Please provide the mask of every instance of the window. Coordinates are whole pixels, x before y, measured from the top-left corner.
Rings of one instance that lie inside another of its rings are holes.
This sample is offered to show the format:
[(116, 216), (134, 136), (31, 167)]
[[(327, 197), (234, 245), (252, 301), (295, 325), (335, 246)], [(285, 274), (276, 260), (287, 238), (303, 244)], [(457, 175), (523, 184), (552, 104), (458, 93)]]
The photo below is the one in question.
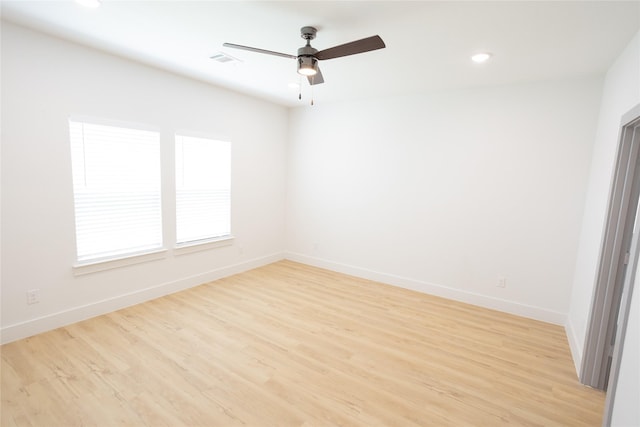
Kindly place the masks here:
[(162, 248), (161, 190), (160, 179), (160, 136), (158, 132), (74, 121), (70, 121), (70, 132), (76, 229), (77, 259), (80, 264), (116, 258)]
[(209, 241), (230, 235), (230, 191), (231, 169), (231, 142), (181, 135), (176, 135), (176, 237), (177, 245), (186, 245), (199, 242)]

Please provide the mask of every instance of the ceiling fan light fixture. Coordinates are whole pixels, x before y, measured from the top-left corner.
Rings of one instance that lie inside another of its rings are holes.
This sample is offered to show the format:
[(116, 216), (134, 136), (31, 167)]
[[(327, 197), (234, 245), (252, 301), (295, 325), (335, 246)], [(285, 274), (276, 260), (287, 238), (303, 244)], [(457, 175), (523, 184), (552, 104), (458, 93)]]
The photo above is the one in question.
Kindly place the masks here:
[(318, 62), (315, 58), (310, 56), (304, 57), (298, 57), (298, 73), (305, 76), (315, 76), (318, 72)]

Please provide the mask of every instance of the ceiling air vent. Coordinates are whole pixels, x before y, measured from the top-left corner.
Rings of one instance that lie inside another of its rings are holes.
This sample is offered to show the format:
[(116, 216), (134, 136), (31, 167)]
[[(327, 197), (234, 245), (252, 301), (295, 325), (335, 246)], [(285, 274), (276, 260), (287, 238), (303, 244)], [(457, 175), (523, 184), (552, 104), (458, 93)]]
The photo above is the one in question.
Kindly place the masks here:
[(216, 52), (215, 54), (210, 57), (210, 59), (220, 63), (236, 63), (240, 62), (240, 60), (225, 53), (221, 52)]

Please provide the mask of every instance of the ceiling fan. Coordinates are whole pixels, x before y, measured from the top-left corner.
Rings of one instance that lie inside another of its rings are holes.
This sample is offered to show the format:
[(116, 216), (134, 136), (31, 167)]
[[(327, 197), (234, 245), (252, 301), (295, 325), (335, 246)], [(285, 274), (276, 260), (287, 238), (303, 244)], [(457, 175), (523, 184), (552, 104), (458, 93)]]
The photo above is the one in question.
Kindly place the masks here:
[(297, 55), (293, 55), (267, 50), (246, 46), (230, 43), (224, 43), (223, 46), (231, 48), (241, 49), (259, 53), (273, 55), (297, 60), (297, 70), (299, 74), (306, 76), (310, 84), (313, 85), (324, 83), (323, 77), (318, 65), (318, 61), (337, 58), (366, 52), (384, 48), (386, 47), (382, 39), (377, 35), (336, 46), (319, 51), (311, 46), (310, 42), (316, 37), (317, 29), (310, 26), (301, 27), (301, 37), (306, 40), (306, 45), (298, 49)]

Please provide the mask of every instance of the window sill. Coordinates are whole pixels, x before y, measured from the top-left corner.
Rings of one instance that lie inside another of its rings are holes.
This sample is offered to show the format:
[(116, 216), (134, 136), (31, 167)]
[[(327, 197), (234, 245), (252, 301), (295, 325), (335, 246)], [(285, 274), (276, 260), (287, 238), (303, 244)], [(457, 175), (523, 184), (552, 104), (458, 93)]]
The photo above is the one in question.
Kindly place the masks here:
[(174, 254), (177, 256), (190, 253), (208, 250), (232, 245), (235, 238), (234, 236), (230, 235), (216, 238), (191, 242), (184, 243), (177, 245), (174, 249)]
[(73, 266), (73, 272), (75, 276), (83, 275), (123, 267), (161, 259), (165, 258), (167, 254), (167, 249), (161, 249), (126, 255), (118, 258), (112, 258), (104, 260), (89, 261), (84, 263), (79, 263)]
[[(113, 258), (76, 263), (73, 267), (73, 272), (74, 276), (84, 275), (123, 267), (162, 259), (166, 258), (168, 250), (163, 248), (155, 250), (121, 256), (117, 258)], [(217, 238), (185, 243), (176, 246), (173, 251), (176, 256), (228, 246), (233, 244), (235, 237), (230, 235)]]

